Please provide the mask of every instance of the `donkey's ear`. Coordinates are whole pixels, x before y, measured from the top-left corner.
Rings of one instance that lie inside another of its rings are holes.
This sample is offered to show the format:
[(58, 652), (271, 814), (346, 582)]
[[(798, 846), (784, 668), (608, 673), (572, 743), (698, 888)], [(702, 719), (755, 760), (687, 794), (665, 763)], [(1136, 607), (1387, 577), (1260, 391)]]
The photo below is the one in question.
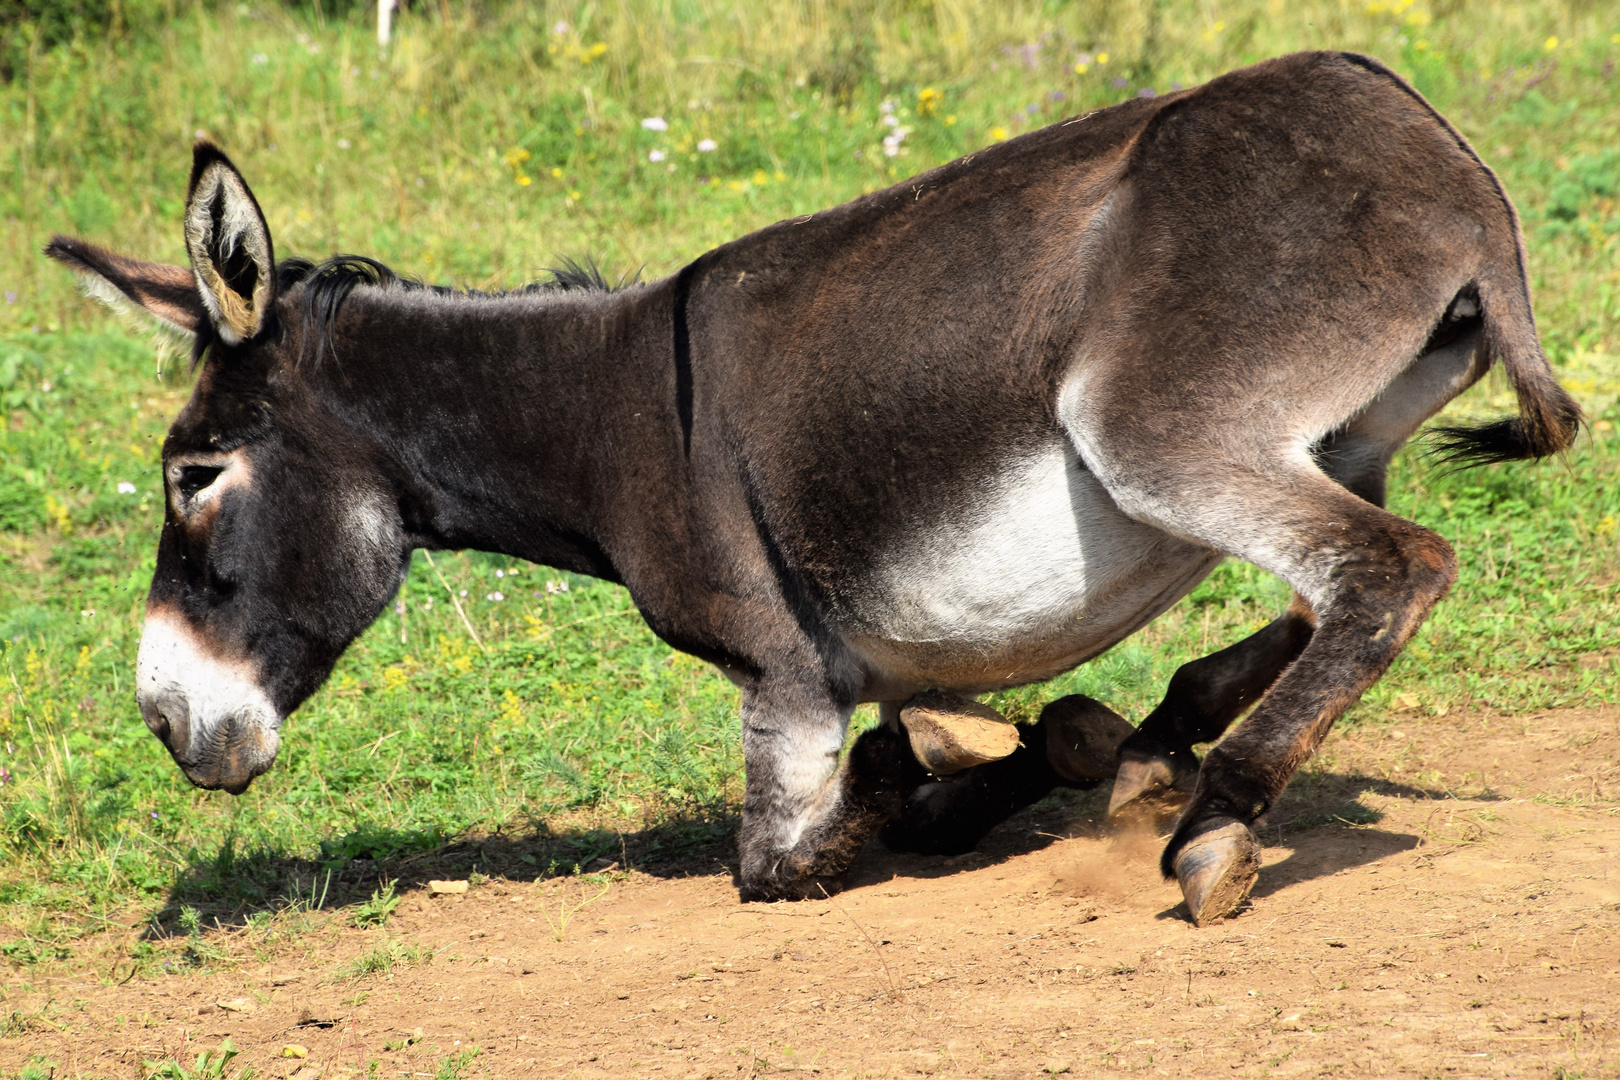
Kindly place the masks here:
[(113, 307), (126, 310), (133, 304), (173, 329), (194, 336), (207, 325), (208, 318), (191, 272), (183, 268), (133, 259), (83, 241), (57, 235), (45, 248), (45, 254), (66, 264), (79, 274), (87, 293)]
[(196, 144), (184, 222), (185, 238), (200, 296), (217, 335), (229, 346), (251, 339), (264, 329), (275, 290), (274, 260), (271, 236), (256, 200), (238, 171), (218, 148), (203, 140)]

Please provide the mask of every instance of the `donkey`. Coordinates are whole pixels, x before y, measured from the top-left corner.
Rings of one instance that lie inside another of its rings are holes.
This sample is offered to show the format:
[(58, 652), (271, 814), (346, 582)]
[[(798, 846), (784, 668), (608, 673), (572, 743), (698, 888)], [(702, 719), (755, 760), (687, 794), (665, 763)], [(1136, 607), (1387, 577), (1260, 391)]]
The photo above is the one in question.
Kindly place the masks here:
[[(1273, 571), (1295, 590), (1287, 612), (1250, 638), (1178, 670), (1163, 701), (1122, 746), (1114, 810), (1179, 789), (1189, 795), (1161, 859), (1200, 925), (1235, 911), (1259, 872), (1253, 825), (1352, 702), (1381, 675), (1456, 577), (1455, 555), (1441, 536), (1382, 510), (1387, 463), (1422, 423), (1499, 361), (1518, 394), (1517, 417), (1444, 432), (1443, 449), (1463, 463), (1539, 458), (1570, 446), (1581, 412), (1555, 381), (1535, 335), (1517, 217), (1499, 182), (1456, 131), (1395, 74), (1364, 56), (1319, 52), (1284, 56), (1157, 99), (1129, 101), (996, 145), (840, 207), (776, 224), (705, 253), (667, 279), (608, 290), (579, 277), (498, 296), (421, 287), (361, 257), (278, 262), (259, 203), (221, 150), (198, 143), (183, 217), (190, 269), (141, 262), (62, 236), (47, 247), (102, 296), (130, 302), (195, 340), (196, 386), (162, 447), (167, 503), (137, 665), (140, 712), (194, 784), (240, 793), (274, 762), (281, 725), (398, 590), (414, 549), (485, 549), (624, 584), (655, 634), (739, 684), (746, 775), (738, 882), (743, 900), (806, 897), (835, 889), (861, 846), (892, 817), (891, 837), (923, 847), (969, 842), (1055, 776), (1034, 745), (968, 783), (932, 783), (895, 722), (899, 703), (927, 689), (971, 695), (1045, 679), (1095, 657), (1169, 608), (1227, 556)], [(884, 719), (838, 761), (853, 708), (879, 701)], [(1191, 746), (1221, 738), (1200, 763)]]

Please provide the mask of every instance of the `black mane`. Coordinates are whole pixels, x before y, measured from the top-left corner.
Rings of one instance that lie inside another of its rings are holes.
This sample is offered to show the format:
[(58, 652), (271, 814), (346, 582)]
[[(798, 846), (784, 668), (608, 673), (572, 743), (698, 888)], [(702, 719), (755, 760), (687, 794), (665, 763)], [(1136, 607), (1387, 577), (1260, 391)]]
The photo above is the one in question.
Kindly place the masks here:
[(283, 292), (299, 284), (305, 285), (301, 315), (307, 340), (314, 339), (316, 364), (331, 347), (331, 330), (343, 303), (356, 287), (391, 287), (446, 296), (489, 297), (549, 292), (584, 292), (613, 293), (638, 282), (640, 271), (628, 273), (615, 283), (609, 282), (593, 258), (564, 258), (559, 266), (548, 269), (549, 279), (512, 289), (494, 292), (427, 284), (416, 278), (402, 277), (380, 261), (356, 254), (336, 254), (318, 263), (296, 257), (281, 260), (276, 269), (278, 291)]

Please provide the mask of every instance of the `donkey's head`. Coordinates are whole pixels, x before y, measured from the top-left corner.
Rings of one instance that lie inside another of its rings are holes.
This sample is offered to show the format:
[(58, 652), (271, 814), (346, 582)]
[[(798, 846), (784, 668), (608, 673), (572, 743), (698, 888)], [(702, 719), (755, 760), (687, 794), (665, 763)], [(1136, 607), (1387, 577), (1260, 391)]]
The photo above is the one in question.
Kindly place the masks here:
[(138, 660), (137, 694), (142, 716), (194, 784), (240, 793), (274, 762), (282, 720), (322, 682), (347, 644), (376, 617), (401, 580), (410, 548), (376, 446), (323, 403), (297, 362), (305, 332), (294, 313), (299, 286), (280, 287), (268, 228), (248, 185), (219, 149), (201, 142), (196, 149), (183, 225), (191, 269), (133, 260), (80, 241), (56, 237), (46, 251), (81, 274), (91, 294), (122, 306), (132, 305), (194, 339), (202, 361), (192, 397), (167, 434), (161, 455), (167, 504)]

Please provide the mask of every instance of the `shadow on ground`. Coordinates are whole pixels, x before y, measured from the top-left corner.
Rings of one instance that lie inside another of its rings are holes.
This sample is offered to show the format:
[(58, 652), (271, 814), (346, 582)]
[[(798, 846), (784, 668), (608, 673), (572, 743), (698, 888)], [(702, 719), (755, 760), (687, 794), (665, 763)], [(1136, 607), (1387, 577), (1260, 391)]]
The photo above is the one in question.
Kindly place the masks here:
[[(363, 903), (389, 881), (399, 895), (427, 888), (429, 881), (480, 875), (517, 882), (534, 882), (573, 874), (628, 869), (662, 878), (736, 872), (737, 814), (726, 807), (631, 832), (591, 829), (553, 831), (544, 825), (520, 832), (456, 838), (444, 842), (415, 833), (376, 827), (324, 841), (322, 859), (298, 858), (271, 851), (237, 852), (229, 841), (210, 858), (198, 859), (186, 870), (146, 932), (147, 938), (178, 935), (184, 908), (196, 908), (203, 926), (239, 927), (292, 906), (330, 910)], [(1257, 897), (1415, 846), (1418, 838), (1369, 829), (1382, 815), (1356, 800), (1365, 793), (1420, 801), (1450, 799), (1449, 793), (1359, 774), (1322, 773), (1300, 778), (1278, 803), (1258, 831), (1263, 844), (1291, 844), (1295, 852), (1266, 871)], [(1004, 863), (1070, 838), (1111, 836), (1106, 817), (1107, 785), (1089, 792), (1059, 790), (998, 826), (971, 853), (950, 857), (891, 852), (875, 839), (857, 860), (846, 881), (851, 889), (875, 885), (896, 877), (941, 878), (965, 870)]]

